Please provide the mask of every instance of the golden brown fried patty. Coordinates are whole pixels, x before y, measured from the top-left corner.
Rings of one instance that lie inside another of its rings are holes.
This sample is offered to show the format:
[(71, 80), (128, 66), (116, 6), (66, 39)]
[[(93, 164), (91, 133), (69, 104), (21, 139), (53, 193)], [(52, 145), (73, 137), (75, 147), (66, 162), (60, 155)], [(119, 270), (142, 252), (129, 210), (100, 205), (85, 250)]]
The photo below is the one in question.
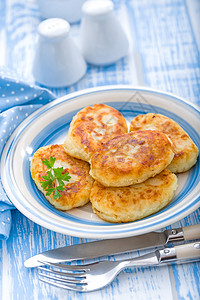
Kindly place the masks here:
[(90, 200), (92, 204), (93, 210), (99, 217), (106, 221), (113, 222), (129, 222), (143, 218), (157, 212), (167, 205), (172, 199), (175, 191), (177, 187), (177, 176), (166, 169), (157, 175), (154, 178), (150, 178), (145, 182), (127, 187), (105, 187), (96, 181), (94, 183), (91, 191)]
[(168, 166), (172, 160), (174, 155), (171, 146), (170, 142), (166, 135), (161, 132), (148, 130), (149, 131), (140, 131), (128, 133), (114, 138), (102, 146), (101, 150), (92, 156), (91, 161), (91, 168), (90, 173), (93, 178), (105, 186), (127, 186), (145, 181), (145, 180), (158, 174)]
[[(76, 207), (85, 205), (89, 200), (90, 193), (93, 182), (93, 180), (89, 174), (89, 163), (79, 160), (68, 155), (65, 151), (63, 145), (50, 145), (48, 146), (42, 147), (37, 150), (34, 155), (31, 164), (31, 173), (32, 177), (36, 184), (38, 188), (45, 196), (50, 203), (60, 210), (68, 210)], [(48, 168), (41, 162), (45, 159), (49, 160), (51, 156), (57, 159), (56, 160), (54, 166), (55, 168), (59, 167), (63, 167), (63, 174), (69, 172), (70, 177), (69, 182), (65, 182), (65, 191), (60, 191), (61, 197), (58, 199), (54, 199), (54, 192), (50, 196), (46, 196), (46, 193), (42, 187), (40, 182), (45, 180), (41, 177), (47, 175)]]
[(172, 142), (172, 148), (174, 153), (174, 157), (171, 163), (168, 167), (172, 172), (178, 173), (186, 171), (190, 169), (196, 163), (199, 151), (197, 147), (192, 140), (188, 135), (176, 122), (169, 118), (163, 115), (154, 113), (149, 113), (145, 115), (139, 115), (134, 118), (131, 123), (130, 131), (145, 130), (158, 130), (164, 133), (169, 137)]
[(92, 154), (96, 152), (102, 144), (106, 142), (113, 137), (126, 133), (128, 131), (127, 124), (125, 119), (120, 112), (113, 108), (103, 104), (96, 104), (91, 107), (87, 107), (78, 112), (76, 116), (74, 116), (70, 126), (68, 134), (64, 144), (65, 149), (68, 154), (72, 156), (89, 162)]

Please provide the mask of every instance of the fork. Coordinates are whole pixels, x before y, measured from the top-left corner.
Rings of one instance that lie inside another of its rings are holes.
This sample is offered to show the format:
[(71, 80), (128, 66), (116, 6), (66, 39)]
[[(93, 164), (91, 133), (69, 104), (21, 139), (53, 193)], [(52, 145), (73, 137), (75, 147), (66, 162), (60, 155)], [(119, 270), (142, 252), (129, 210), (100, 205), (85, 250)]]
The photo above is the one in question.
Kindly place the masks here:
[(112, 282), (115, 277), (125, 268), (135, 266), (154, 266), (165, 265), (169, 263), (181, 263), (192, 262), (200, 260), (200, 241), (196, 242), (180, 245), (155, 251), (145, 255), (128, 260), (112, 261), (102, 261), (85, 265), (70, 265), (51, 263), (44, 261), (39, 261), (48, 267), (43, 266), (38, 268), (40, 270), (39, 275), (39, 279), (44, 282), (60, 288), (82, 292), (93, 291), (102, 288)]

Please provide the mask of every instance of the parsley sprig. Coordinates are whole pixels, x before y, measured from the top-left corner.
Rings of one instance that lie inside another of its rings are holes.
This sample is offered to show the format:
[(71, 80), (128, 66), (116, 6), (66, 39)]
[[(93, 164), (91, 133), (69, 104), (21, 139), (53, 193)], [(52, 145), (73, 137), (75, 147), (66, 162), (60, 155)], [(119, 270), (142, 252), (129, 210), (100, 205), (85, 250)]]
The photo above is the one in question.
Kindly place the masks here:
[(60, 196), (61, 198), (61, 193), (60, 195), (59, 191), (64, 191), (65, 189), (65, 185), (64, 181), (69, 181), (70, 177), (71, 178), (68, 174), (70, 173), (66, 173), (62, 174), (63, 170), (63, 167), (60, 167), (54, 168), (54, 166), (56, 159), (51, 156), (49, 161), (45, 158), (42, 162), (49, 170), (47, 171), (47, 175), (41, 177), (45, 180), (40, 182), (42, 187), (43, 187), (46, 192), (47, 197), (48, 196), (52, 194), (54, 191), (54, 199), (59, 199)]

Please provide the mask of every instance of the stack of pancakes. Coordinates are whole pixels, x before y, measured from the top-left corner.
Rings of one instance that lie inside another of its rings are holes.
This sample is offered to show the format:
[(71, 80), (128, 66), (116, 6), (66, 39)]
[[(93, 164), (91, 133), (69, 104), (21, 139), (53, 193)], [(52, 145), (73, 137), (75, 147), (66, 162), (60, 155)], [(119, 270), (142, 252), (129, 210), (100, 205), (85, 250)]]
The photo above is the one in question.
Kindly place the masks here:
[(91, 200), (93, 211), (101, 218), (110, 222), (128, 222), (140, 219), (159, 211), (171, 201), (177, 188), (177, 176), (173, 173), (180, 173), (188, 170), (196, 163), (198, 155), (198, 149), (186, 132), (175, 122), (168, 117), (158, 114), (139, 115), (132, 120), (129, 133), (126, 121), (120, 112), (113, 108), (103, 104), (96, 105), (82, 109), (72, 120), (64, 145), (53, 145), (41, 148), (34, 154), (31, 165), (31, 174), (38, 188), (45, 194), (45, 192), (41, 186), (42, 177), (46, 172), (46, 166), (42, 165), (42, 160), (51, 156), (55, 157), (57, 165), (63, 166), (64, 172), (68, 172), (71, 177), (59, 199), (54, 199), (53, 195), (45, 196), (57, 209), (65, 210), (84, 205)]

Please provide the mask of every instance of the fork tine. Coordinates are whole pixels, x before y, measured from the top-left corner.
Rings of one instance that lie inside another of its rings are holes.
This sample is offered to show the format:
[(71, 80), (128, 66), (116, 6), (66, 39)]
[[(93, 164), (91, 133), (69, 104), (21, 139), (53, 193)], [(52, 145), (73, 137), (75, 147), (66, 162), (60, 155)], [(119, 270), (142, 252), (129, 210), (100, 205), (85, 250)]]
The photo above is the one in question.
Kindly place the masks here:
[(69, 290), (77, 291), (84, 292), (82, 291), (87, 291), (87, 289), (85, 289), (85, 286), (78, 285), (72, 284), (66, 284), (68, 283), (62, 284), (58, 283), (53, 280), (49, 279), (48, 280), (44, 278), (40, 278), (39, 276), (39, 280), (43, 282), (51, 285), (57, 287)]
[(38, 267), (39, 270), (44, 271), (50, 273), (56, 274), (64, 277), (74, 278), (77, 277), (75, 278), (80, 278), (84, 279), (87, 277), (83, 275), (85, 272), (79, 273), (81, 272), (77, 273), (67, 272), (62, 272), (55, 270), (50, 269), (45, 267)]
[(90, 270), (90, 264), (86, 265), (67, 265), (55, 263), (51, 263), (46, 261), (38, 261), (41, 263), (45, 265), (52, 266), (50, 267), (55, 267), (61, 269), (65, 269), (72, 272), (75, 271), (81, 272), (85, 272), (89, 270)]
[(57, 282), (69, 283), (74, 284), (81, 284), (85, 285), (87, 283), (83, 280), (85, 280), (85, 278), (78, 279), (72, 278), (70, 279), (66, 277), (59, 277), (55, 275), (48, 274), (41, 272), (39, 272), (39, 276), (54, 280)]

